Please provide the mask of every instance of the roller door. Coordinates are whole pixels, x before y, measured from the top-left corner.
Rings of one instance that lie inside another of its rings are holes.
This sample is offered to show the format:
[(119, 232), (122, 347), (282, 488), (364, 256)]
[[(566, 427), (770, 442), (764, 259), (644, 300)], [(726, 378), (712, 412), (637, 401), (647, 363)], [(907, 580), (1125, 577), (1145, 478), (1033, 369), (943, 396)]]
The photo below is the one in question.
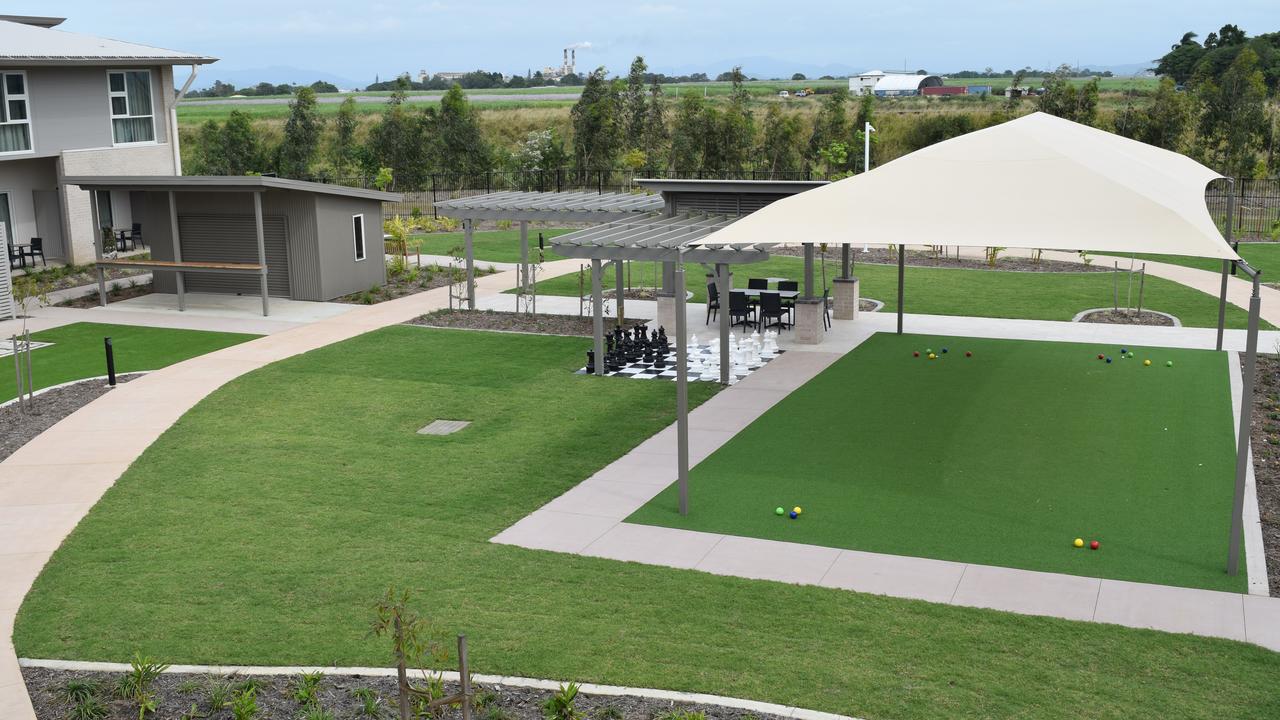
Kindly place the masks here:
[[(183, 261), (198, 262), (257, 262), (257, 244), (254, 217), (250, 215), (179, 215), (179, 224)], [(268, 268), (268, 292), (273, 297), (291, 298), (291, 291), (289, 276), (287, 234), (286, 222), (284, 216), (263, 216), (265, 256)], [(186, 291), (193, 292), (258, 295), (260, 291), (259, 277), (252, 275), (189, 272), (184, 274)]]

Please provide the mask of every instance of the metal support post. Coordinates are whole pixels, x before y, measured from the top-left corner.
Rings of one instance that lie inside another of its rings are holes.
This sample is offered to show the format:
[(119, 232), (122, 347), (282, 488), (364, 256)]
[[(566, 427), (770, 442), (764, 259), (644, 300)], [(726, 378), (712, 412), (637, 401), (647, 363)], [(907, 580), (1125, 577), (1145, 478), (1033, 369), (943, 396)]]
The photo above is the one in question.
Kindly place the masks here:
[(683, 260), (683, 250), (674, 272), (676, 340), (677, 422), (677, 444), (679, 499), (679, 512), (683, 516), (688, 515), (689, 430), (688, 425), (688, 371), (687, 324), (685, 294), (685, 276)]
[(1252, 291), (1249, 304), (1249, 315), (1246, 348), (1243, 358), (1242, 379), (1242, 393), (1240, 405), (1240, 418), (1237, 442), (1237, 462), (1230, 531), (1227, 573), (1233, 576), (1238, 574), (1243, 528), (1243, 513), (1246, 478), (1251, 457), (1250, 448), (1256, 368), (1256, 357), (1260, 309), (1260, 272), (1242, 263), (1241, 268), (1252, 274)]
[(718, 313), (720, 345), (720, 381), (722, 385), (728, 385), (730, 380), (731, 359), (729, 346), (731, 330), (730, 325), (731, 317), (729, 311), (728, 300), (732, 289), (730, 277), (729, 265), (724, 263), (717, 263), (715, 267), (716, 275), (715, 280), (718, 293), (721, 300), (721, 308)]
[(897, 334), (903, 334), (904, 314), (904, 306), (905, 244), (898, 244), (898, 273), (897, 296)]
[(592, 312), (594, 353), (596, 371), (596, 375), (604, 375), (604, 340), (603, 317), (602, 278), (603, 271), (601, 259), (593, 258), (591, 264)]

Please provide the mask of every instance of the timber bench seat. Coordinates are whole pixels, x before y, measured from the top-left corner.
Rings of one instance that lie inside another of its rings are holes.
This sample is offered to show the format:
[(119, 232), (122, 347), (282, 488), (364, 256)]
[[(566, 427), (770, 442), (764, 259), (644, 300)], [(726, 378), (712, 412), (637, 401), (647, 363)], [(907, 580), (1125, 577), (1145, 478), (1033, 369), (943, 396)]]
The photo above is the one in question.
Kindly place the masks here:
[(265, 265), (253, 263), (203, 262), (151, 260), (107, 260), (96, 261), (99, 267), (131, 268), (163, 270), (186, 271), (235, 272), (259, 273), (266, 269)]

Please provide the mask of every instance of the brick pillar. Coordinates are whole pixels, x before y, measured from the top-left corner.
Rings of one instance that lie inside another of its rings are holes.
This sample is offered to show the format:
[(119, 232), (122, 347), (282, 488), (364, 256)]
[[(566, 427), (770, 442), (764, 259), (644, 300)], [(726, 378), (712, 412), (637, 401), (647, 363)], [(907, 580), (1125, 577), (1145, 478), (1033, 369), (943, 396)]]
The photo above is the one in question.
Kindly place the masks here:
[(823, 318), (823, 302), (821, 298), (814, 299), (797, 299), (795, 303), (795, 319), (794, 338), (796, 343), (812, 345), (821, 343), (825, 334)]
[(858, 320), (860, 293), (860, 280), (854, 276), (849, 278), (835, 278), (833, 290), (833, 318), (841, 320)]

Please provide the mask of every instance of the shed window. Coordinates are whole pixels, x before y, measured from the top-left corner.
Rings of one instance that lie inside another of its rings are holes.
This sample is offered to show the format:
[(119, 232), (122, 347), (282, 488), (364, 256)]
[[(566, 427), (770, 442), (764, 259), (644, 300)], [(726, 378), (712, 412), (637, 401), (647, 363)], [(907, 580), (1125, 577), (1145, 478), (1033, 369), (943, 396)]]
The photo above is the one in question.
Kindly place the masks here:
[(362, 214), (353, 216), (354, 260), (361, 261), (365, 259), (366, 255), (364, 224), (364, 218)]
[(151, 89), (151, 75), (149, 70), (126, 70), (108, 72), (110, 106), (112, 122), (113, 140), (114, 144), (125, 144), (147, 142), (155, 142), (155, 133)]
[(28, 106), (27, 76), (22, 72), (0, 73), (0, 155), (15, 153), (23, 153), (32, 151), (30, 116)]

